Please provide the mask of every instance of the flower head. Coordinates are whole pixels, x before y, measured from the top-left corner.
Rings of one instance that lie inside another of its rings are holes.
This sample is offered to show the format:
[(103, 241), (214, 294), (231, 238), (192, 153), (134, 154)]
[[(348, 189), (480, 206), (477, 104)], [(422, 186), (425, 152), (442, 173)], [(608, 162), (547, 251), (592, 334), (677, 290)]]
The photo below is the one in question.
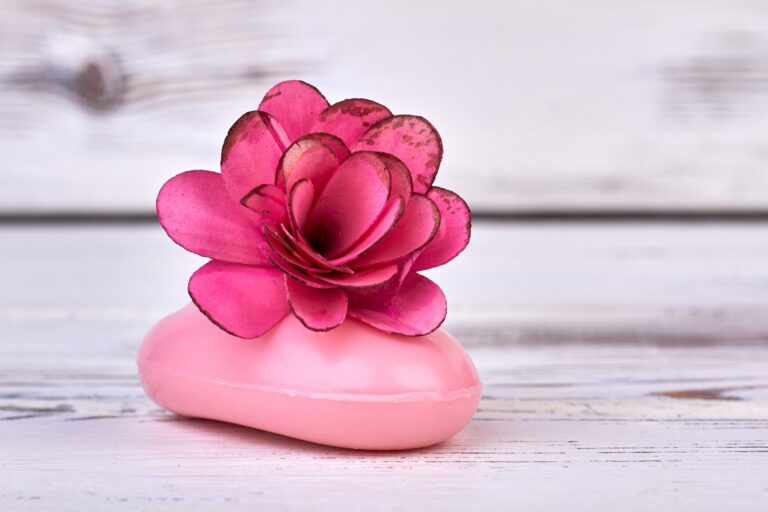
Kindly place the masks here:
[(385, 107), (367, 99), (347, 99), (330, 106), (317, 89), (299, 80), (278, 83), (265, 96), (257, 110), (243, 115), (229, 130), (222, 149), (221, 173), (198, 170), (178, 174), (163, 186), (157, 198), (158, 217), (167, 234), (183, 248), (212, 260), (195, 272), (189, 282), (189, 293), (196, 306), (223, 330), (245, 339), (261, 336), (292, 311), (309, 330), (329, 330), (339, 325), (348, 315), (386, 332), (420, 336), (436, 329), (446, 317), (446, 300), (438, 285), (416, 272), (447, 263), (463, 250), (470, 238), (470, 212), (465, 202), (453, 192), (432, 185), (443, 154), (440, 136), (429, 122), (418, 116), (394, 115)]

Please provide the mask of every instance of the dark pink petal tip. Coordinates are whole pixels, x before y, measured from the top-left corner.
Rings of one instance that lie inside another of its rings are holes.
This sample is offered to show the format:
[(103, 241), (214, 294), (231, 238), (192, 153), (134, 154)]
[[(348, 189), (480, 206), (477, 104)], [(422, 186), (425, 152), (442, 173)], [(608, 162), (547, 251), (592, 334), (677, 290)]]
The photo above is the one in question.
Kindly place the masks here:
[(354, 98), (341, 101), (330, 106), (321, 112), (318, 119), (313, 127), (313, 131), (332, 133), (340, 138), (350, 147), (372, 126), (378, 122), (392, 115), (388, 108), (371, 100)]
[(396, 115), (380, 121), (363, 134), (359, 141), (352, 146), (352, 151), (370, 150), (388, 153), (397, 157), (407, 166), (411, 173), (413, 180), (413, 191), (424, 194), (430, 187), (435, 177), (442, 159), (443, 152), (442, 141), (436, 129), (423, 117), (408, 115)]
[(288, 302), (284, 275), (277, 269), (234, 264), (214, 260), (206, 264), (195, 272), (190, 279), (188, 289), (191, 299), (202, 313), (223, 330), (235, 336), (248, 339), (259, 337), (268, 331), (290, 311)]
[(288, 143), (287, 137), (280, 126), (270, 114), (253, 110), (241, 116), (229, 130), (222, 148), (221, 161), (222, 176), (231, 196), (235, 201), (239, 201), (252, 190), (261, 185), (274, 183), (275, 169)]

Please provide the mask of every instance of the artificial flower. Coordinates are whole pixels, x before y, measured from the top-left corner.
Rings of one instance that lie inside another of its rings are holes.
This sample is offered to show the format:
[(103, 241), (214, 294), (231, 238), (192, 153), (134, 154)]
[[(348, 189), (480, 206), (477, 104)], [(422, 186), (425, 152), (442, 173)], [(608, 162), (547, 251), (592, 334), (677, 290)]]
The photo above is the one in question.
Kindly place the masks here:
[(291, 312), (309, 329), (321, 331), (332, 329), (350, 316), (386, 332), (415, 336), (431, 333), (445, 320), (447, 306), (443, 292), (434, 282), (416, 272), (448, 263), (464, 249), (470, 238), (470, 212), (465, 202), (452, 191), (432, 186), (444, 152), (439, 134), (425, 118), (408, 115), (393, 115), (386, 107), (366, 99), (348, 99), (331, 105), (315, 87), (300, 81), (280, 82), (267, 93), (256, 111), (248, 112), (235, 122), (224, 140), (220, 173), (202, 170), (187, 171), (168, 180), (157, 197), (158, 218), (168, 235), (185, 249), (212, 260), (193, 273), (187, 289), (194, 303), (212, 322), (233, 335), (244, 338), (258, 338)]

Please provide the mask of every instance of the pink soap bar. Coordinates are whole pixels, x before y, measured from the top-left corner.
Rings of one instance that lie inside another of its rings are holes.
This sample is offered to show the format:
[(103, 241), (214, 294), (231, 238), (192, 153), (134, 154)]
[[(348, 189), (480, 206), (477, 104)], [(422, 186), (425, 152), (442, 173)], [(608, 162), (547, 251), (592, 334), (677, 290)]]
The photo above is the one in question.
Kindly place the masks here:
[(476, 411), (482, 387), (472, 362), (459, 343), (441, 328), (429, 335), (415, 338), (383, 333), (351, 318), (332, 331), (318, 332), (308, 330), (292, 315), (288, 315), (263, 337), (253, 340), (239, 339), (220, 330), (191, 305), (163, 319), (148, 333), (138, 357), (140, 377), (147, 394), (161, 407), (178, 414), (230, 422), (313, 442), (345, 448), (377, 450), (396, 450), (423, 447), (449, 439), (468, 423)]

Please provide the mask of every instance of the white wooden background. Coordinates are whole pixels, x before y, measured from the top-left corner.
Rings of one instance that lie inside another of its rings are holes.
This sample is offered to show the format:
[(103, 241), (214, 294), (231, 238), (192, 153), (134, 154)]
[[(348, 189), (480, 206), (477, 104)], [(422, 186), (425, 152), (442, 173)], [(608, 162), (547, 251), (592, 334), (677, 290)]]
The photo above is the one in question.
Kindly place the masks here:
[[(446, 2), (393, 0), (388, 2), (199, 0), (0, 0), (0, 511), (169, 510), (416, 510), (755, 511), (768, 509), (768, 175), (768, 4), (759, 0), (525, 1)], [(478, 216), (470, 248), (456, 262), (430, 273), (445, 290), (451, 306), (446, 326), (469, 350), (486, 385), (478, 416), (447, 444), (413, 452), (379, 454), (339, 451), (229, 425), (170, 416), (150, 402), (139, 386), (133, 357), (149, 325), (186, 302), (185, 279), (202, 261), (174, 246), (149, 218), (156, 190), (168, 176), (190, 168), (216, 168), (222, 135), (239, 114), (254, 107), (272, 82), (296, 76), (314, 82), (333, 100), (362, 95), (433, 120), (445, 139), (446, 155), (438, 182), (465, 195)], [(628, 213), (662, 214), (653, 222), (627, 221)]]
[(171, 175), (194, 167), (216, 169), (222, 138), (230, 124), (243, 112), (255, 107), (266, 89), (279, 79), (300, 77), (318, 85), (331, 101), (365, 95), (389, 105), (396, 113), (420, 113), (433, 121), (443, 135), (447, 151), (439, 183), (462, 192), (476, 211), (671, 210), (768, 210), (768, 100), (768, 6), (762, 0), (516, 1), (445, 2), (438, 0), (392, 0), (385, 3), (352, 0), (312, 1), (187, 0), (2, 0), (0, 22), (0, 212), (77, 211), (150, 211), (159, 185)]

